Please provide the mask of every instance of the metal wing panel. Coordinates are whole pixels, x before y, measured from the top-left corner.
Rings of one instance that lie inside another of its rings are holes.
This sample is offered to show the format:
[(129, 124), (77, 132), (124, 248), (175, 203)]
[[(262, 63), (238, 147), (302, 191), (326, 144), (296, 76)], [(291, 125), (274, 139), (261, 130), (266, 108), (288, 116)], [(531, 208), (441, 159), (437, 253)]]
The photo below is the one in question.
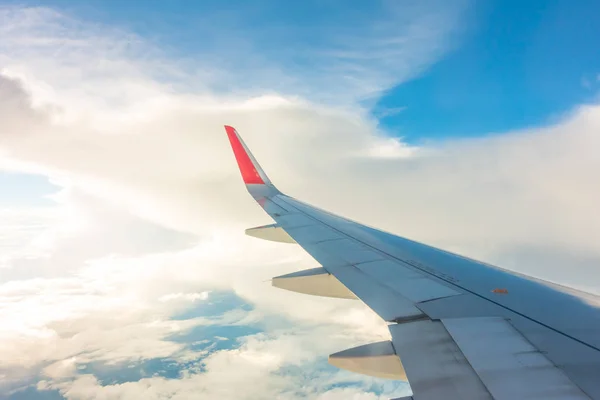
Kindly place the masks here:
[(575, 341), (559, 332), (548, 327), (543, 326), (525, 317), (514, 313), (507, 309), (472, 294), (468, 294), (437, 299), (419, 304), (419, 308), (423, 310), (430, 318), (442, 320), (470, 318), (483, 321), (484, 318), (497, 317), (510, 321), (511, 326), (522, 335), (534, 348), (543, 353), (555, 366), (559, 366), (566, 376), (587, 394), (590, 398), (600, 399), (600, 387), (598, 377), (598, 371), (600, 371), (600, 353), (591, 350), (585, 344)]
[(446, 399), (459, 400), (463, 399), (484, 400), (489, 400), (493, 398), (441, 322), (437, 321), (427, 320), (393, 325), (389, 327), (392, 337), (392, 341), (404, 367), (413, 392), (414, 400), (429, 400)]
[(277, 224), (287, 231), (287, 229), (308, 226), (317, 224), (317, 221), (303, 213), (288, 213), (281, 215), (274, 217), (277, 222)]
[(288, 234), (292, 235), (297, 238), (297, 243), (301, 243), (301, 245), (309, 245), (314, 244), (325, 241), (332, 240), (341, 239), (345, 237), (327, 227), (320, 225), (310, 225), (308, 226), (299, 227), (293, 228), (287, 228), (286, 231)]
[(488, 318), (473, 318), (443, 319), (442, 323), (487, 388), (497, 400), (510, 400), (518, 398), (527, 399), (590, 399), (559, 369), (543, 354), (536, 348), (504, 318), (494, 317)]
[(263, 197), (263, 198), (257, 200), (258, 202), (268, 214), (272, 217), (275, 215), (283, 215), (288, 213), (288, 211), (276, 203), (267, 198)]
[[(304, 225), (299, 227), (289, 228), (283, 227), (290, 236), (298, 243), (330, 273), (374, 311), (383, 319), (387, 321), (393, 321), (398, 319), (415, 317), (423, 314), (412, 302), (387, 286), (379, 282), (366, 272), (354, 266), (364, 262), (383, 260), (382, 256), (375, 251), (352, 241), (341, 234), (323, 225), (316, 225), (318, 221), (314, 220), (314, 225)], [(286, 221), (282, 221), (282, 217), (275, 217), (277, 222), (289, 223), (289, 217), (298, 214), (290, 214), (286, 216)], [(303, 223), (307, 220), (294, 218), (293, 222)]]
[(337, 266), (333, 267), (329, 267), (328, 271), (332, 274), (361, 300), (386, 321), (393, 321), (412, 318), (416, 317), (425, 316), (423, 312), (415, 306), (412, 302), (385, 286), (378, 283), (354, 266)]
[[(384, 260), (383, 256), (373, 249), (369, 249), (350, 239), (342, 238), (343, 239), (331, 240), (317, 243), (313, 246), (331, 254), (335, 254), (339, 259), (344, 261), (345, 265), (354, 265), (377, 260)], [(311, 246), (306, 250), (310, 253)]]
[[(333, 227), (322, 222), (322, 218), (330, 218), (338, 222), (344, 219), (320, 213), (316, 216), (314, 212), (306, 215), (312, 218), (315, 225), (306, 225), (298, 228), (286, 229), (289, 235), (330, 272), (336, 274), (332, 269), (341, 266), (353, 265), (365, 274), (364, 278), (372, 280), (380, 285), (390, 288), (404, 298), (416, 303), (433, 299), (457, 295), (461, 292), (450, 287), (434, 281), (415, 269), (397, 260), (391, 260), (375, 249), (359, 242)], [(307, 206), (294, 202), (290, 198), (279, 195), (276, 199), (277, 204), (301, 214), (311, 211)], [(275, 221), (285, 223), (284, 219), (290, 216), (275, 217)]]
[(568, 378), (566, 374), (537, 349), (504, 318), (495, 317), (489, 318), (467, 318), (436, 320), (427, 320), (393, 325), (389, 327), (395, 349), (400, 358), (414, 393), (415, 400), (444, 398), (449, 399), (489, 399), (502, 400), (525, 399), (535, 400), (556, 399), (589, 400), (588, 396)]
[(390, 260), (378, 260), (357, 265), (357, 268), (371, 276), (379, 282), (399, 292), (404, 296), (416, 303), (462, 294), (460, 292), (426, 277), (421, 274), (398, 263)]

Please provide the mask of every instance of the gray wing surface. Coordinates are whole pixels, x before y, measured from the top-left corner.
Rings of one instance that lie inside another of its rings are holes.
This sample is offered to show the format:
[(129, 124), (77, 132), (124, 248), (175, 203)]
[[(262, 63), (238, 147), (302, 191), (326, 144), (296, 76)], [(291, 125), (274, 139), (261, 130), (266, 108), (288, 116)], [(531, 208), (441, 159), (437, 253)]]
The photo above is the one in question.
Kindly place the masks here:
[(409, 381), (415, 400), (457, 399), (600, 399), (600, 314), (598, 297), (537, 279), (528, 277), (371, 228), (307, 204), (279, 192), (268, 179), (235, 130), (227, 125), (226, 130), (248, 191), (276, 224), (246, 230), (247, 234), (264, 239), (298, 244), (314, 258), (322, 267), (273, 278), (274, 286), (302, 293), (341, 298), (358, 298), (388, 323), (391, 340), (369, 344), (330, 355), (330, 363), (344, 369), (372, 376)]

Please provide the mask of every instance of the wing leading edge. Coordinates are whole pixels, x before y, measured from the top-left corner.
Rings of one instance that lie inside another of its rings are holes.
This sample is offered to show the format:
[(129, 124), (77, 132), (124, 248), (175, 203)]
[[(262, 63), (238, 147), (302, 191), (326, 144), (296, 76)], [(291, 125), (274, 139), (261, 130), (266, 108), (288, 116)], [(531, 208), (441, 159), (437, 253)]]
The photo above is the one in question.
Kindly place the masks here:
[(594, 296), (521, 275), (368, 227), (289, 197), (275, 188), (233, 127), (225, 126), (226, 131), (245, 184), (250, 194), (277, 223), (247, 230), (251, 235), (265, 239), (300, 244), (322, 267), (273, 278), (274, 286), (302, 293), (341, 298), (358, 298), (390, 324), (391, 341), (375, 343), (330, 355), (330, 363), (342, 368), (369, 375), (409, 381), (415, 400), (439, 399), (600, 399), (600, 300)]

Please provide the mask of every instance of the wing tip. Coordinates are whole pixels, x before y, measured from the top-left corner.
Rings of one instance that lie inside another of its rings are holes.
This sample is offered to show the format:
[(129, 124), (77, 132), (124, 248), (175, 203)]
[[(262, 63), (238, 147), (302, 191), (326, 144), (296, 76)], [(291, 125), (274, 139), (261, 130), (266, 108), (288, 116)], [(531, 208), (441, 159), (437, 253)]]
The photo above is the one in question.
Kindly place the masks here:
[(228, 137), (242, 177), (245, 184), (259, 184), (263, 185), (267, 184), (268, 179), (262, 177), (264, 174), (252, 155), (245, 145), (234, 127), (225, 124), (224, 127)]
[(232, 126), (228, 125), (224, 125), (224, 127), (227, 133), (232, 133), (236, 132), (235, 128)]

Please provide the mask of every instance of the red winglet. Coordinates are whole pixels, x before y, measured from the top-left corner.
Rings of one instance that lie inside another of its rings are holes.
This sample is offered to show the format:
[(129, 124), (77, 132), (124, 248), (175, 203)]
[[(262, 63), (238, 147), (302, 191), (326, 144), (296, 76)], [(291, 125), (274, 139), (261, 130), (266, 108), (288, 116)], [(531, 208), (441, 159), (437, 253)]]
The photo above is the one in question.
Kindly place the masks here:
[(246, 184), (265, 184), (264, 180), (259, 174), (257, 166), (255, 166), (248, 153), (244, 145), (240, 139), (236, 131), (233, 127), (225, 125), (225, 129), (227, 133), (230, 142), (243, 179)]

